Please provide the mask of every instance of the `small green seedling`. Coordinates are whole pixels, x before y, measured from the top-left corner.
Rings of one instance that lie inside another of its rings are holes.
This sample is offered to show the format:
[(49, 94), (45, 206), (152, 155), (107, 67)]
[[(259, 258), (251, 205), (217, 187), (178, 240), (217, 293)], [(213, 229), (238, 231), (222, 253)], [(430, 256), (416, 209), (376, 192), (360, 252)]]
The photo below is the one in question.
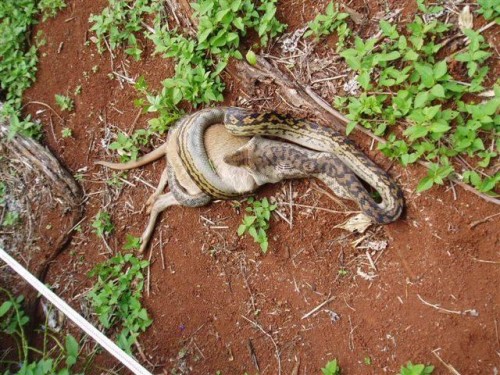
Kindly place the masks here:
[(398, 375), (427, 375), (432, 374), (434, 370), (434, 366), (431, 365), (427, 366), (423, 364), (412, 364), (411, 362), (407, 362), (406, 366), (401, 367), (400, 374)]
[(99, 211), (97, 215), (95, 217), (93, 223), (92, 221), (92, 226), (94, 229), (94, 234), (95, 232), (98, 236), (103, 237), (110, 234), (114, 229), (114, 225), (112, 224), (110, 215), (107, 212)]
[(338, 275), (342, 277), (344, 277), (348, 275), (349, 273), (349, 271), (347, 269), (343, 268), (342, 268), (338, 270)]
[(257, 201), (252, 197), (246, 201), (252, 206), (245, 208), (245, 210), (253, 215), (245, 215), (242, 223), (239, 227), (237, 232), (240, 237), (246, 232), (247, 232), (253, 237), (255, 242), (259, 243), (262, 251), (266, 253), (268, 249), (268, 239), (266, 231), (268, 231), (271, 212), (275, 210), (277, 206), (276, 204), (272, 205), (268, 202), (267, 198), (262, 199), (261, 201)]
[(339, 367), (336, 359), (333, 360), (328, 362), (327, 363), (325, 367), (321, 369), (323, 375), (339, 375), (341, 374), (341, 370), (340, 367)]
[(74, 107), (74, 101), (70, 97), (62, 95), (56, 94), (55, 97), (56, 102), (62, 111), (66, 111), (70, 112), (73, 111)]
[(66, 127), (62, 129), (61, 134), (63, 138), (67, 138), (72, 137), (73, 133), (72, 134), (72, 129)]

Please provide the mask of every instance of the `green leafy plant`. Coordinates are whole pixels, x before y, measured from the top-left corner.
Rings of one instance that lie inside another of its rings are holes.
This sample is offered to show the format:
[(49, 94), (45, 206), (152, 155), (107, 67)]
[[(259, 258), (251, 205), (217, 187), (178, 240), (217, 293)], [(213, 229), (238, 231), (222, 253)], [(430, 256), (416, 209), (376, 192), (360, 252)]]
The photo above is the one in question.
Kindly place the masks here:
[(259, 36), (261, 45), (266, 45), (269, 39), (279, 34), (285, 29), (285, 25), (278, 22), (275, 17), (276, 9), (276, 0), (263, 0), (258, 8), (251, 0), (228, 1), (224, 0), (201, 0), (191, 4), (194, 10), (193, 17), (197, 20), (198, 26), (196, 40), (167, 29), (167, 25), (162, 27), (159, 20), (155, 23), (155, 31), (149, 37), (155, 45), (155, 53), (160, 54), (168, 58), (173, 57), (176, 61), (175, 77), (166, 79), (163, 83), (163, 89), (161, 96), (163, 102), (167, 101), (171, 106), (175, 106), (183, 100), (190, 102), (196, 106), (203, 103), (207, 104), (213, 101), (223, 101), (222, 93), (225, 87), (220, 78), (220, 74), (226, 66), (230, 57), (242, 59), (242, 54), (238, 49), (242, 38), (246, 35), (249, 29), (254, 29)]
[(427, 375), (431, 374), (434, 370), (434, 366), (427, 366), (423, 364), (413, 364), (409, 361), (406, 365), (401, 367), (400, 374), (398, 375)]
[(68, 138), (72, 137), (73, 133), (72, 134), (72, 129), (71, 129), (67, 127), (66, 127), (61, 130), (61, 134), (63, 138)]
[(328, 5), (324, 14), (318, 14), (308, 25), (309, 30), (305, 31), (304, 38), (313, 35), (317, 41), (323, 36), (329, 35), (336, 30), (338, 36), (337, 51), (343, 48), (345, 40), (350, 34), (350, 30), (345, 21), (350, 15), (339, 11), (339, 6), (332, 1)]
[(58, 339), (45, 322), (43, 334), (43, 346), (39, 349), (30, 346), (28, 340), (25, 330), (26, 325), (29, 323), (29, 318), (26, 314), (23, 307), (24, 299), (23, 295), (16, 297), (12, 296), (6, 289), (0, 288), (0, 292), (7, 297), (0, 306), (0, 331), (13, 339), (16, 344), (17, 348), (18, 361), (14, 362), (2, 361), (5, 370), (4, 374), (16, 373), (17, 374), (34, 374), (47, 375), (52, 374), (65, 375), (69, 375), (72, 367), (75, 365), (79, 357), (79, 345), (75, 338), (70, 335), (66, 335), (64, 345)]
[(108, 5), (100, 14), (96, 15), (92, 14), (89, 19), (92, 24), (90, 30), (94, 32), (96, 36), (94, 40), (100, 53), (104, 52), (106, 43), (113, 50), (122, 45), (126, 46), (125, 52), (136, 60), (139, 61), (142, 53), (136, 34), (143, 29), (141, 23), (145, 16), (154, 12), (159, 12), (159, 2), (152, 0), (135, 0), (131, 1), (109, 0)]
[(30, 29), (35, 22), (38, 11), (35, 0), (5, 0), (0, 3), (0, 57), (0, 88), (4, 92), (6, 101), (0, 111), (0, 119), (9, 119), (11, 124), (10, 131), (10, 137), (18, 132), (28, 136), (40, 136), (40, 128), (28, 120), (21, 120), (20, 110), (22, 93), (29, 87), (35, 79), (36, 67), (38, 59), (36, 53), (36, 46), (28, 47), (26, 35), (28, 35)]
[(338, 364), (336, 359), (333, 360), (328, 362), (327, 363), (325, 367), (321, 369), (323, 375), (339, 375), (341, 374), (341, 370)]
[(429, 189), (435, 184), (444, 185), (444, 179), (450, 175), (454, 170), (452, 166), (448, 164), (446, 165), (442, 165), (434, 163), (430, 163), (428, 168), (428, 172), (427, 176), (422, 179), (419, 183), (417, 187), (417, 192), (421, 192)]
[(257, 63), (257, 57), (255, 53), (251, 50), (249, 50), (246, 55), (245, 57), (247, 61), (250, 65), (256, 65)]
[(60, 108), (61, 110), (70, 112), (73, 111), (74, 107), (74, 101), (70, 97), (62, 95), (56, 94), (55, 97), (56, 103)]
[(98, 236), (103, 237), (110, 234), (114, 229), (114, 225), (112, 224), (110, 215), (107, 212), (99, 211), (97, 215), (95, 217), (93, 223), (92, 221), (92, 226), (94, 229), (94, 234), (95, 232)]
[(492, 55), (491, 53), (483, 50), (489, 46), (484, 42), (484, 38), (480, 33), (470, 29), (466, 29), (462, 31), (464, 32), (470, 42), (465, 52), (458, 54), (454, 57), (456, 61), (462, 62), (466, 63), (468, 69), (468, 73), (469, 77), (473, 77), (478, 70), (479, 64), (483, 63), (486, 59)]
[(238, 235), (241, 236), (247, 232), (251, 235), (255, 242), (259, 243), (262, 251), (266, 253), (268, 249), (268, 242), (267, 231), (269, 228), (269, 223), (272, 211), (276, 209), (277, 205), (271, 205), (266, 197), (260, 201), (256, 200), (252, 197), (246, 201), (251, 205), (244, 210), (252, 215), (245, 215), (242, 222), (237, 231)]
[(120, 188), (122, 187), (124, 183), (124, 178), (125, 180), (127, 175), (125, 172), (121, 171), (122, 172), (116, 172), (112, 173), (111, 177), (106, 180), (106, 184), (109, 186)]
[(42, 12), (44, 21), (47, 17), (53, 16), (60, 7), (61, 0), (45, 0), (41, 1), (31, 0), (1, 0), (0, 5), (0, 87), (4, 94), (5, 101), (0, 111), (0, 119), (8, 119), (10, 123), (9, 135), (10, 139), (17, 133), (30, 137), (37, 138), (41, 137), (41, 126), (31, 121), (29, 117), (22, 119), (20, 111), (22, 94), (34, 81), (38, 63), (37, 50), (37, 44), (29, 45), (30, 30), (37, 22), (37, 15)]
[(148, 261), (139, 259), (130, 254), (119, 254), (105, 262), (98, 265), (89, 273), (89, 277), (97, 277), (96, 283), (87, 295), (100, 322), (104, 328), (109, 329), (114, 326), (120, 326), (121, 329), (116, 339), (119, 346), (130, 354), (132, 346), (137, 340), (140, 333), (145, 331), (152, 323), (146, 310), (140, 302), (144, 286), (143, 270), (150, 265)]
[(124, 133), (119, 133), (116, 140), (110, 144), (109, 149), (117, 151), (120, 156), (120, 161), (125, 162), (131, 160), (136, 160), (139, 152), (139, 148), (133, 138)]
[(5, 216), (2, 223), (3, 226), (13, 226), (20, 222), (20, 216), (18, 212), (12, 211), (8, 211), (5, 215)]
[[(355, 36), (354, 44), (340, 53), (350, 68), (358, 73), (356, 80), (360, 93), (334, 100), (334, 106), (348, 110), (346, 116), (350, 121), (347, 127), (348, 134), (359, 124), (371, 130), (378, 136), (386, 136), (394, 125), (403, 126), (402, 130), (387, 136), (387, 143), (378, 146), (385, 155), (399, 160), (404, 166), (423, 160), (430, 168), (427, 175), (419, 184), (417, 190), (424, 191), (436, 184), (442, 184), (447, 176), (460, 176), (456, 169), (465, 154), (474, 164), (470, 173), (463, 171), (463, 179), (485, 193), (494, 195), (498, 185), (498, 172), (493, 169), (488, 170), (493, 160), (497, 160), (500, 148), (496, 140), (500, 123), (498, 112), (500, 105), (500, 87), (494, 86), (494, 98), (475, 103), (469, 99), (470, 95), (484, 90), (483, 84), (489, 69), (486, 61), (491, 55), (483, 36), (472, 30), (463, 30), (470, 43), (459, 53), (452, 57), (467, 70), (470, 82), (455, 79), (449, 68), (450, 58), (437, 58), (442, 46), (441, 39), (452, 26), (435, 19), (425, 21), (417, 14), (414, 21), (406, 25), (406, 32), (400, 32), (397, 26), (385, 21), (379, 23), (385, 42), (381, 44), (374, 38), (365, 40)], [(418, 1), (419, 9), (426, 14), (438, 14), (443, 7), (427, 7), (423, 1)], [(487, 150), (486, 144), (493, 145)]]
[(477, 3), (479, 7), (477, 11), (478, 14), (482, 14), (485, 19), (488, 20), (494, 20), (498, 25), (500, 22), (500, 5), (498, 1), (494, 0), (478, 0)]
[(126, 241), (122, 248), (125, 250), (130, 250), (139, 249), (141, 244), (141, 239), (140, 237), (136, 237), (129, 234), (127, 234), (126, 237)]
[(39, 0), (38, 3), (38, 7), (42, 14), (42, 20), (45, 21), (49, 18), (55, 17), (58, 12), (66, 7), (66, 5), (65, 0)]

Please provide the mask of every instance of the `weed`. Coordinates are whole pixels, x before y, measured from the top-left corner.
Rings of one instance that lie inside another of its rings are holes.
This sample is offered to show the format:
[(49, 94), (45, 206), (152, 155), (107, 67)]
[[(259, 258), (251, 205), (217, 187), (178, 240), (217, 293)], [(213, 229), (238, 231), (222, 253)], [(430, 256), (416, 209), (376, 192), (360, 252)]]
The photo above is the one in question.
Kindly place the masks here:
[(44, 19), (55, 14), (60, 7), (61, 0), (45, 0), (41, 1), (31, 0), (1, 0), (0, 7), (0, 88), (5, 93), (5, 102), (0, 110), (0, 119), (9, 119), (10, 124), (9, 135), (10, 139), (17, 132), (29, 137), (37, 138), (41, 137), (41, 126), (30, 121), (29, 117), (22, 119), (20, 111), (22, 94), (35, 81), (36, 66), (38, 61), (37, 52), (37, 45), (28, 45), (30, 31), (36, 20), (38, 13), (42, 11)]
[[(376, 45), (378, 40), (355, 38), (353, 46), (340, 52), (350, 68), (357, 72), (357, 82), (362, 90), (359, 96), (335, 99), (334, 106), (347, 108), (346, 116), (350, 121), (347, 127), (347, 133), (351, 132), (358, 123), (380, 136), (387, 134), (395, 124), (406, 124), (401, 137), (391, 133), (387, 137), (387, 143), (378, 146), (386, 156), (397, 159), (405, 166), (425, 159), (430, 167), (427, 176), (418, 183), (417, 191), (424, 191), (437, 184), (443, 184), (446, 177), (456, 175), (456, 161), (462, 154), (477, 161), (475, 165), (463, 172), (463, 180), (470, 183), (481, 191), (492, 195), (500, 178), (500, 173), (493, 170), (492, 174), (483, 172), (498, 155), (500, 143), (494, 144), (500, 121), (497, 111), (500, 106), (500, 87), (494, 86), (495, 97), (478, 104), (463, 102), (464, 95), (484, 90), (483, 83), (488, 72), (487, 59), (491, 56), (483, 36), (474, 30), (463, 30), (470, 43), (464, 50), (452, 57), (467, 70), (470, 82), (457, 82), (449, 70), (449, 59), (439, 59), (437, 55), (443, 45), (437, 42), (452, 26), (436, 19), (426, 22), (418, 15), (406, 27), (406, 32), (400, 32), (396, 26), (384, 21), (380, 21), (380, 28), (385, 38), (383, 44)], [(417, 5), (421, 11), (428, 14), (438, 14), (443, 7), (428, 7), (420, 0)], [(488, 150), (486, 144), (492, 145)]]
[(121, 325), (121, 330), (117, 338), (117, 342), (120, 347), (129, 353), (139, 334), (147, 329), (152, 323), (145, 308), (143, 308), (140, 301), (144, 285), (144, 278), (142, 270), (149, 266), (149, 261), (139, 259), (130, 254), (119, 254), (105, 262), (97, 265), (89, 274), (90, 277), (97, 277), (96, 283), (88, 294), (89, 299), (95, 312), (104, 328), (109, 329), (116, 325)]
[(346, 38), (350, 35), (350, 31), (345, 21), (349, 16), (349, 14), (340, 12), (338, 4), (334, 5), (333, 1), (328, 4), (324, 14), (318, 14), (308, 25), (309, 30), (304, 34), (304, 38), (313, 35), (317, 41), (323, 36), (330, 35), (333, 31), (337, 31), (338, 37), (337, 50), (343, 49)]
[(61, 130), (61, 135), (63, 138), (67, 138), (72, 137), (73, 133), (72, 134), (72, 129), (71, 129), (67, 127), (66, 127)]
[(349, 275), (349, 271), (347, 269), (343, 268), (342, 268), (338, 270), (338, 275), (342, 277), (348, 276)]
[(126, 178), (127, 174), (124, 172), (116, 172), (112, 174), (112, 176), (108, 179), (106, 180), (106, 184), (109, 186), (120, 188), (123, 186), (124, 182), (123, 183), (123, 178)]
[(20, 216), (18, 212), (10, 211), (8, 211), (5, 215), (5, 216), (2, 223), (3, 226), (14, 226), (20, 222)]
[(65, 0), (39, 0), (38, 3), (38, 7), (42, 14), (42, 20), (45, 21), (49, 18), (55, 17), (58, 11), (62, 10), (66, 7)]
[(159, 10), (157, 1), (149, 0), (135, 0), (133, 1), (109, 0), (109, 5), (98, 15), (91, 15), (88, 21), (92, 23), (90, 30), (96, 33), (96, 38), (94, 40), (100, 53), (104, 52), (106, 43), (113, 50), (122, 45), (126, 45), (125, 53), (133, 57), (136, 61), (140, 60), (142, 51), (137, 40), (136, 33), (142, 30), (141, 22), (145, 16)]
[(141, 239), (140, 237), (136, 237), (129, 234), (127, 234), (126, 237), (126, 241), (122, 248), (125, 250), (130, 250), (139, 249), (141, 244)]
[[(10, 374), (12, 369), (17, 374), (57, 374), (64, 375), (69, 374), (72, 367), (77, 361), (79, 356), (79, 344), (72, 335), (66, 335), (64, 346), (52, 332), (50, 332), (47, 323), (44, 325), (43, 340), (43, 345), (41, 350), (30, 346), (25, 331), (25, 327), (29, 322), (29, 318), (24, 311), (23, 307), (24, 297), (22, 296), (14, 297), (6, 290), (0, 287), (0, 291), (8, 298), (0, 306), (0, 330), (13, 338), (17, 345), (18, 362), (12, 362), (2, 361), (2, 364), (6, 366), (4, 374)], [(51, 347), (49, 338), (55, 343)], [(32, 359), (36, 354), (37, 360)]]
[(321, 369), (323, 375), (339, 375), (341, 374), (341, 370), (340, 367), (339, 367), (336, 359), (333, 360), (328, 362), (327, 363), (325, 367)]
[(62, 95), (56, 94), (55, 97), (56, 103), (60, 108), (62, 111), (66, 111), (70, 112), (74, 110), (74, 101), (70, 97)]
[(494, 0), (478, 0), (477, 3), (479, 5), (479, 9), (477, 11), (478, 14), (482, 14), (485, 19), (488, 20), (495, 20), (497, 24), (500, 24), (500, 4), (498, 1)]
[(93, 223), (92, 221), (92, 226), (94, 229), (94, 234), (95, 232), (98, 236), (103, 237), (110, 234), (114, 229), (114, 225), (112, 224), (110, 215), (107, 212), (99, 211), (97, 215), (95, 217)]
[(225, 87), (219, 76), (226, 66), (230, 57), (242, 59), (242, 55), (239, 50), (240, 41), (247, 33), (247, 29), (254, 29), (259, 36), (261, 45), (267, 45), (269, 39), (281, 33), (287, 27), (275, 19), (276, 7), (276, 0), (263, 0), (258, 8), (251, 0), (228, 1), (224, 0), (200, 0), (191, 4), (194, 10), (193, 17), (197, 18), (198, 28), (195, 40), (167, 30), (166, 26), (161, 27), (159, 20), (155, 23), (155, 32), (149, 36), (155, 45), (155, 53), (162, 54), (166, 57), (174, 57), (177, 63), (174, 77), (168, 79), (163, 82), (165, 90), (162, 96), (167, 98), (175, 106), (184, 99), (195, 105), (223, 100), (222, 93)]
[(372, 360), (370, 356), (366, 356), (364, 359), (364, 364), (368, 366), (370, 366), (372, 364)]
[(267, 232), (271, 215), (271, 212), (275, 210), (277, 206), (276, 204), (270, 205), (266, 197), (260, 201), (256, 201), (252, 196), (247, 201), (251, 206), (244, 209), (248, 212), (253, 214), (249, 216), (245, 215), (242, 223), (238, 228), (237, 232), (240, 237), (247, 231), (253, 238), (255, 242), (259, 243), (262, 251), (266, 253), (268, 249), (268, 241)]
[(119, 133), (116, 140), (110, 144), (109, 149), (116, 150), (120, 157), (120, 162), (125, 162), (131, 160), (136, 160), (139, 153), (140, 147), (146, 145), (149, 141), (152, 134), (152, 130), (148, 129), (139, 129), (134, 132), (130, 137), (124, 133)]
[(431, 374), (434, 370), (434, 366), (428, 366), (421, 364), (415, 364), (415, 365), (410, 362), (409, 362), (405, 365), (407, 366), (402, 366), (399, 375), (427, 375)]

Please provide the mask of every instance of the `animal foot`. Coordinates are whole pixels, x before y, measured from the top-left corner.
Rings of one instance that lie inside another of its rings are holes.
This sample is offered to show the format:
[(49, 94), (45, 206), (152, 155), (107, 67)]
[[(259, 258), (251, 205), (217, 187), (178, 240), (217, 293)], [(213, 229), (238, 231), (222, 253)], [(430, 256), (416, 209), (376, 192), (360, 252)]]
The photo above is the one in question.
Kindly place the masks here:
[(139, 253), (143, 254), (148, 245), (149, 239), (150, 238), (144, 238), (144, 236), (141, 236), (141, 244), (139, 249)]

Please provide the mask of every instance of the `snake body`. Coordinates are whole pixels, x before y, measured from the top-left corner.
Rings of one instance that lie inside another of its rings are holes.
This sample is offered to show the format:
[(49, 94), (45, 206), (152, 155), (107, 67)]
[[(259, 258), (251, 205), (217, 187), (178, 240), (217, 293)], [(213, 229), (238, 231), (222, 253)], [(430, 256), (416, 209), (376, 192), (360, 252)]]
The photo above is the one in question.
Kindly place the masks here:
[[(205, 109), (193, 114), (180, 125), (178, 137), (179, 155), (188, 174), (205, 194), (217, 199), (230, 199), (242, 195), (220, 178), (210, 162), (204, 146), (204, 133), (208, 127), (218, 123), (223, 123), (228, 132), (236, 136), (253, 137), (257, 135), (277, 137), (317, 152), (328, 154), (335, 157), (335, 164), (343, 164), (336, 175), (331, 174), (337, 172), (331, 167), (322, 176), (335, 176), (336, 184), (349, 191), (348, 196), (358, 202), (364, 213), (376, 222), (384, 224), (394, 221), (400, 216), (403, 205), (403, 196), (400, 189), (385, 171), (381, 169), (342, 135), (332, 129), (313, 122), (275, 113), (257, 113), (234, 107)], [(382, 203), (375, 203), (358, 179), (356, 175), (377, 190), (382, 199)], [(283, 160), (276, 156), (264, 168), (269, 168)], [(314, 173), (320, 173), (321, 168), (326, 168), (327, 164), (323, 162), (315, 166)], [(304, 162), (313, 154), (307, 155), (303, 153), (300, 158), (298, 154), (294, 155)], [(273, 152), (277, 152), (278, 148), (273, 148)]]

